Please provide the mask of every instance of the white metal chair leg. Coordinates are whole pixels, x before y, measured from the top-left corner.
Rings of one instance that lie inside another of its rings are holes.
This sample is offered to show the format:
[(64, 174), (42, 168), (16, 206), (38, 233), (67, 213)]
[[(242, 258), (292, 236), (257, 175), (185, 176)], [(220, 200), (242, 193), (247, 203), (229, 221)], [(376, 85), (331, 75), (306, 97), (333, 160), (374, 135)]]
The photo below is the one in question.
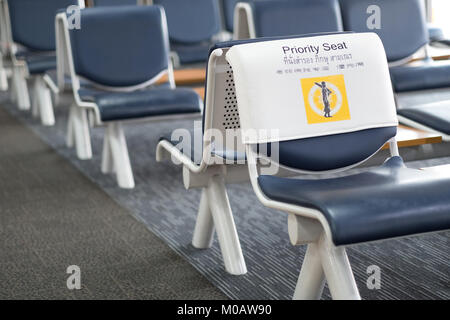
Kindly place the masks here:
[(346, 252), (345, 247), (335, 247), (323, 234), (318, 244), (321, 262), (332, 297), (337, 300), (359, 300), (361, 299), (351, 268)]
[(10, 83), (9, 98), (12, 103), (16, 103), (17, 94), (16, 93), (16, 88), (14, 82), (14, 73), (12, 73), (10, 79)]
[(25, 72), (23, 67), (13, 67), (13, 81), (14, 91), (16, 95), (16, 99), (15, 100), (20, 110), (30, 110), (30, 101), (27, 83), (26, 81)]
[(219, 242), (224, 260), (225, 268), (230, 274), (237, 275), (245, 274), (247, 270), (244, 258), (242, 252), (229, 201), (225, 186), (225, 182), (223, 176), (217, 175), (212, 177), (211, 178), (207, 190), (207, 196), (214, 223), (217, 233)]
[(105, 130), (105, 132), (103, 144), (102, 161), (101, 168), (102, 173), (106, 174), (115, 172), (114, 171), (114, 165), (112, 155), (111, 148), (109, 140), (109, 135), (107, 130)]
[(192, 241), (193, 246), (200, 249), (205, 249), (211, 247), (213, 239), (215, 229), (214, 228), (214, 223), (213, 219), (209, 205), (208, 196), (205, 187), (202, 191), (200, 203), (197, 218)]
[(73, 121), (74, 115), (74, 111), (75, 113), (74, 107), (71, 107), (69, 111), (69, 115), (67, 125), (66, 145), (68, 148), (72, 148), (73, 147), (75, 142), (74, 139)]
[(36, 79), (33, 83), (33, 86), (31, 91), (32, 95), (31, 102), (31, 112), (33, 117), (36, 118), (39, 116), (39, 112), (38, 93), (38, 85)]
[(127, 189), (131, 189), (135, 187), (135, 184), (133, 175), (127, 146), (122, 126), (120, 123), (110, 123), (107, 127), (107, 132), (109, 145), (111, 150), (114, 169), (115, 170), (119, 187)]
[(53, 109), (53, 105), (51, 95), (51, 93), (49, 89), (46, 85), (42, 77), (38, 76), (35, 80), (35, 85), (37, 102), (36, 102), (39, 112), (42, 124), (45, 126), (53, 126), (55, 123), (55, 118)]
[(92, 150), (90, 138), (89, 127), (87, 117), (87, 110), (76, 106), (72, 106), (70, 111), (68, 124), (67, 145), (70, 147), (75, 144), (78, 158), (82, 160), (91, 159), (92, 157)]
[(8, 89), (8, 81), (7, 72), (3, 64), (3, 57), (4, 56), (0, 55), (0, 91), (7, 91)]
[(308, 245), (308, 247), (304, 259), (295, 291), (293, 299), (296, 300), (317, 300), (321, 297), (323, 289), (325, 282), (325, 278), (324, 273), (322, 267), (320, 255), (317, 243), (312, 243)]

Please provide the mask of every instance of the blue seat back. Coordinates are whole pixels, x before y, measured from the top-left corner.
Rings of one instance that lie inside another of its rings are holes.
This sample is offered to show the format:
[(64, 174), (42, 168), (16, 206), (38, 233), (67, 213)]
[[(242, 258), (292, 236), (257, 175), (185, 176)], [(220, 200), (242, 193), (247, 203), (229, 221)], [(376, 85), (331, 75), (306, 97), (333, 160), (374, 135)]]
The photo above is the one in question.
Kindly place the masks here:
[(305, 171), (325, 171), (338, 169), (348, 167), (361, 162), (367, 159), (383, 146), (387, 141), (396, 135), (397, 127), (384, 127), (357, 131), (348, 133), (287, 141), (279, 143), (279, 163), (287, 167)]
[[(223, 10), (224, 22), (226, 30), (230, 31), (231, 32), (233, 31), (234, 23), (234, 11), (235, 7), (238, 2), (242, 2), (245, 0), (222, 0)], [(247, 2), (251, 2), (249, 1), (244, 1)]]
[(254, 1), (250, 3), (252, 9), (256, 35), (258, 37), (266, 37), (325, 32), (343, 31), (339, 4), (337, 0), (292, 0), (288, 1), (272, 0), (264, 0), (260, 1)]
[(218, 33), (221, 27), (219, 6), (218, 4), (218, 0), (197, 0), (193, 1), (179, 0), (154, 0), (154, 4), (158, 4), (163, 6), (166, 12), (169, 29), (169, 36), (171, 40), (180, 43), (196, 43), (210, 40), (212, 36)]
[(98, 7), (101, 6), (112, 6), (131, 5), (135, 5), (137, 4), (137, 0), (92, 0), (94, 6)]
[(86, 78), (91, 81), (107, 86), (120, 87), (134, 86), (147, 82), (168, 68), (168, 41), (164, 11), (160, 6), (123, 6), (119, 7), (88, 8), (81, 11), (81, 30), (70, 30), (70, 34), (75, 70), (77, 74)]
[(55, 50), (55, 16), (58, 11), (72, 5), (78, 5), (78, 0), (9, 0), (8, 3), (13, 41), (31, 50), (40, 51), (51, 51)]
[[(389, 61), (397, 61), (409, 57), (417, 51), (423, 46), (428, 43), (429, 39), (425, 16), (423, 0), (340, 0), (343, 23), (345, 31), (365, 32), (372, 31), (377, 33), (383, 41), (387, 56)], [(381, 20), (381, 29), (368, 29), (367, 20), (372, 14), (367, 12), (369, 6), (376, 5), (380, 8)]]

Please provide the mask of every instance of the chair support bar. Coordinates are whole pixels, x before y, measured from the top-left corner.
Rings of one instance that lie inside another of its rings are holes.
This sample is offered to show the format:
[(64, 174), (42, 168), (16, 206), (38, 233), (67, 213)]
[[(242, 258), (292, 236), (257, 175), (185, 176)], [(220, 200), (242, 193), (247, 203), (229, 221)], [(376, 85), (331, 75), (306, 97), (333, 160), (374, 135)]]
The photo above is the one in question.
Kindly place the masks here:
[(26, 71), (25, 66), (13, 66), (13, 84), (15, 96), (17, 103), (20, 110), (30, 110), (30, 99), (26, 79)]
[(310, 243), (307, 248), (300, 274), (296, 287), (293, 298), (295, 300), (319, 300), (322, 294), (323, 289), (325, 282), (325, 277), (321, 263), (318, 245), (317, 243)]
[(216, 175), (211, 177), (208, 185), (203, 191), (200, 207), (193, 239), (193, 246), (200, 248), (206, 248), (210, 246), (214, 232), (214, 227), (217, 232), (218, 239), (224, 261), (226, 271), (231, 274), (236, 275), (241, 275), (247, 272), (246, 264), (242, 252), (233, 216), (225, 186), (225, 181), (223, 175)]
[(104, 139), (102, 159), (102, 172), (106, 174), (115, 172), (118, 184), (120, 188), (130, 189), (134, 188), (135, 184), (133, 175), (126, 141), (122, 125), (120, 122), (107, 123)]
[(192, 245), (199, 249), (205, 249), (211, 247), (215, 230), (214, 227), (214, 223), (208, 200), (207, 189), (203, 187), (199, 207), (197, 219), (193, 235)]
[(50, 91), (45, 82), (42, 76), (36, 76), (34, 80), (33, 93), (32, 105), (32, 109), (33, 115), (37, 117), (39, 115), (41, 119), (41, 123), (45, 126), (53, 126), (55, 123), (55, 118), (53, 109), (53, 105)]
[(89, 126), (87, 114), (87, 110), (79, 107), (73, 104), (70, 109), (69, 117), (68, 121), (67, 138), (66, 143), (69, 148), (76, 146), (77, 155), (79, 159), (83, 160), (92, 159), (92, 150), (89, 131)]
[[(333, 299), (338, 300), (359, 300), (361, 299), (346, 252), (345, 247), (337, 247), (322, 233), (319, 239), (309, 244), (305, 256), (293, 298), (296, 300), (301, 300), (320, 299), (326, 278), (326, 280)], [(289, 228), (290, 234), (294, 223), (301, 224), (301, 219), (297, 222), (290, 218), (290, 224)], [(306, 228), (298, 225), (296, 230), (306, 230)]]

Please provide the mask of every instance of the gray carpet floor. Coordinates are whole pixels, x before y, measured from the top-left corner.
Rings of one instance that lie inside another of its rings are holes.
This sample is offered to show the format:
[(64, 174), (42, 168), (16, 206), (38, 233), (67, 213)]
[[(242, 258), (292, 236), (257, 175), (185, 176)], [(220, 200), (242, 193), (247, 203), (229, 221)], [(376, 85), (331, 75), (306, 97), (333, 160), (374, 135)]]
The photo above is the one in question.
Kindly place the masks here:
[[(187, 262), (178, 255), (103, 191), (16, 119), (0, 107), (0, 299), (222, 299), (227, 298)], [(69, 290), (66, 285), (67, 276), (66, 270), (69, 265), (78, 265), (81, 270), (81, 290)]]
[[(287, 214), (265, 208), (258, 201), (248, 183), (232, 185), (228, 187), (229, 196), (249, 273), (243, 276), (232, 276), (225, 273), (217, 240), (209, 250), (196, 250), (190, 245), (200, 194), (198, 190), (184, 190), (181, 178), (181, 169), (168, 162), (155, 163), (155, 149), (159, 136), (180, 127), (190, 126), (190, 122), (184, 121), (131, 125), (125, 128), (136, 184), (135, 190), (122, 190), (117, 187), (113, 176), (105, 176), (100, 171), (100, 164), (103, 134), (103, 128), (96, 128), (91, 131), (94, 155), (93, 160), (81, 161), (76, 158), (74, 150), (66, 149), (64, 142), (66, 127), (67, 107), (58, 107), (56, 112), (57, 126), (44, 128), (27, 113), (20, 112), (4, 98), (0, 104), (13, 115), (25, 123), (39, 136), (68, 160), (122, 206), (126, 208), (149, 229), (189, 262), (218, 288), (232, 299), (291, 299), (305, 250), (305, 246), (297, 247), (290, 245), (287, 232)], [(450, 231), (407, 238), (361, 245), (349, 248), (348, 253), (362, 297), (366, 299), (450, 299)], [(371, 265), (377, 265), (381, 268), (382, 286), (380, 290), (369, 290), (366, 285), (367, 277), (366, 268)], [(450, 163), (450, 158), (441, 158), (410, 164), (417, 167)], [(133, 232), (132, 228), (123, 231), (122, 237), (132, 236)], [(329, 298), (327, 288), (324, 298)]]

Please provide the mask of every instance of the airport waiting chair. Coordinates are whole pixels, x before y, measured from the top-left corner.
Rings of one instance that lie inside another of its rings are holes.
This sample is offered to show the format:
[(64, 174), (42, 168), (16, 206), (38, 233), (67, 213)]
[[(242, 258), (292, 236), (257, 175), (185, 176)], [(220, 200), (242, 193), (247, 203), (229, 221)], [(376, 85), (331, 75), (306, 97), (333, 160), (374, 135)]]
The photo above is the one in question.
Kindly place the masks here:
[(339, 4), (337, 0), (318, 0), (314, 1), (304, 0), (258, 0), (260, 1), (239, 2), (235, 7), (235, 14), (234, 39), (244, 39), (260, 37), (265, 37), (295, 35), (323, 32), (334, 32), (343, 30), (340, 12)]
[[(345, 30), (358, 32), (367, 31), (372, 31), (377, 33), (383, 41), (390, 66), (391, 78), (396, 95), (399, 119), (407, 125), (436, 132), (443, 133), (443, 140), (449, 140), (450, 114), (450, 108), (445, 100), (450, 99), (450, 60), (434, 61), (428, 56), (426, 48), (429, 42), (429, 35), (424, 13), (423, 0), (379, 0), (375, 2), (368, 0), (340, 0), (342, 16)], [(381, 29), (369, 30), (367, 22), (370, 15), (366, 12), (370, 6), (375, 4), (381, 9)], [(422, 60), (410, 62), (411, 58), (420, 51), (424, 52)]]
[(21, 110), (29, 110), (30, 102), (27, 79), (32, 79), (34, 91), (33, 104), (33, 115), (39, 114), (43, 125), (54, 125), (54, 118), (51, 94), (45, 83), (44, 76), (45, 72), (56, 67), (55, 46), (55, 32), (54, 23), (56, 14), (58, 10), (74, 5), (80, 5), (78, 0), (43, 0), (39, 1), (25, 0), (3, 1), (3, 9), (6, 29), (7, 45), (12, 64), (12, 72), (13, 96)]
[[(450, 229), (450, 176), (446, 174), (407, 168), (399, 155), (395, 138), (397, 126), (396, 109), (385, 52), (378, 36), (373, 33), (341, 33), (235, 45), (222, 54), (232, 67), (241, 131), (242, 142), (245, 146), (248, 167), (253, 189), (261, 203), (268, 207), (289, 213), (288, 230), (293, 245), (309, 244), (294, 295), (295, 299), (319, 299), (326, 280), (333, 299), (361, 299), (346, 252), (347, 246)], [(390, 145), (391, 155), (380, 167), (366, 169), (363, 173), (343, 175), (337, 178), (295, 179), (276, 176), (265, 169), (269, 162), (297, 173), (319, 173), (342, 172), (371, 158), (387, 141)], [(301, 58), (310, 61), (308, 69), (298, 69), (293, 58), (291, 72), (276, 72), (281, 64), (286, 69), (285, 58), (303, 48)], [(316, 53), (307, 50), (312, 46), (319, 46), (321, 60), (316, 60)], [(266, 143), (271, 145), (271, 154), (258, 152)], [(344, 69), (340, 67), (343, 59), (354, 65)]]
[[(202, 107), (202, 100), (193, 90), (186, 88), (175, 88), (172, 66), (169, 57), (169, 48), (166, 21), (163, 8), (159, 6), (128, 6), (112, 7), (86, 8), (81, 11), (82, 29), (69, 30), (63, 14), (59, 14), (57, 20), (66, 25), (63, 36), (65, 47), (64, 51), (67, 55), (64, 60), (65, 67), (69, 70), (74, 102), (70, 109), (68, 124), (67, 143), (69, 147), (75, 145), (79, 159), (88, 159), (92, 157), (89, 130), (88, 113), (94, 117), (96, 125), (106, 126), (102, 159), (102, 173), (115, 172), (119, 186), (123, 188), (133, 188), (135, 184), (124, 134), (122, 124), (135, 121), (155, 121), (199, 117)], [(167, 74), (169, 78), (169, 86), (155, 86), (156, 82)], [(88, 85), (80, 84), (80, 79), (87, 81)]]
[(164, 7), (167, 16), (170, 42), (173, 53), (174, 62), (176, 66), (195, 63), (204, 62), (207, 60), (209, 47), (213, 44), (215, 36), (219, 35), (221, 28), (221, 20), (218, 0), (198, 0), (194, 1), (176, 0), (153, 0), (153, 3)]

